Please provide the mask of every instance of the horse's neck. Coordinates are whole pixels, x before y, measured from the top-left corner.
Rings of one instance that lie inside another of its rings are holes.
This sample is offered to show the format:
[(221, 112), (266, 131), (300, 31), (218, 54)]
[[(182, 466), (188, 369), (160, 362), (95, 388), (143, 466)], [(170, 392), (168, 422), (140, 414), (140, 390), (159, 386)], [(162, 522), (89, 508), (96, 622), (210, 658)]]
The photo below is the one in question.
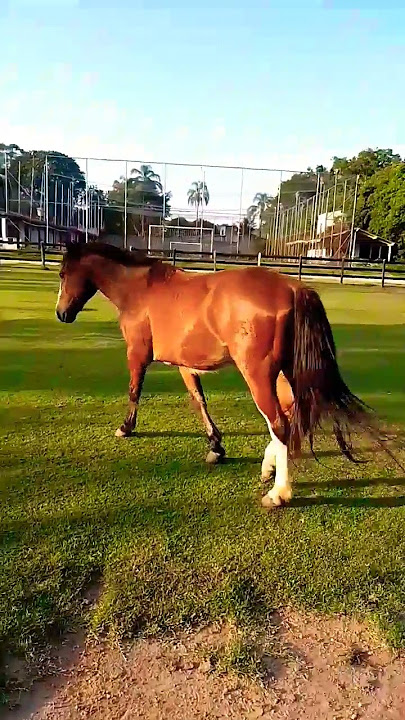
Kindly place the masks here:
[(113, 262), (104, 263), (102, 268), (95, 268), (94, 281), (101, 293), (107, 297), (121, 313), (128, 307), (128, 296), (131, 295), (131, 309), (135, 306), (137, 302), (141, 302), (144, 292), (150, 268), (142, 266), (136, 267), (126, 267)]

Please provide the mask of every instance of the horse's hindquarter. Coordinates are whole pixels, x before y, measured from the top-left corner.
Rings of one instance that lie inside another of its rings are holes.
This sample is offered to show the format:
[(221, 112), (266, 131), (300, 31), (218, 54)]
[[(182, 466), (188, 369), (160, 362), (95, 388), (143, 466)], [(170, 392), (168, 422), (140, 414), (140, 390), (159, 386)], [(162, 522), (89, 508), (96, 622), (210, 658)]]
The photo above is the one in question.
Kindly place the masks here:
[(253, 349), (260, 354), (267, 354), (274, 344), (277, 316), (290, 310), (292, 306), (292, 288), (289, 279), (261, 268), (246, 268), (206, 274), (175, 273), (166, 282), (154, 284), (148, 292), (148, 310), (152, 331), (154, 359), (203, 370), (217, 368)]

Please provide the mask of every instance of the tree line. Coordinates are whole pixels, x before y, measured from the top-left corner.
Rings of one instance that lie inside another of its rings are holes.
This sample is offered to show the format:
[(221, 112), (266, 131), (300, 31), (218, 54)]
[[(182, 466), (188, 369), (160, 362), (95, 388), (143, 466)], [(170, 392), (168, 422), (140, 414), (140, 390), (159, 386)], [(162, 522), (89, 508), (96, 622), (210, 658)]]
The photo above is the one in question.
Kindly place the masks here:
[[(160, 177), (149, 164), (131, 169), (127, 178), (122, 177), (114, 182), (111, 190), (105, 192), (95, 185), (86, 186), (85, 175), (77, 162), (66, 154), (54, 151), (26, 151), (17, 145), (0, 144), (0, 208), (5, 208), (7, 198), (9, 209), (26, 214), (32, 211), (32, 205), (39, 209), (46, 199), (50, 219), (67, 225), (74, 220), (66, 211), (70, 206), (75, 213), (88, 202), (103, 209), (103, 221), (106, 232), (123, 234), (125, 222), (128, 234), (145, 234), (148, 225), (170, 218), (172, 193), (164, 188)], [(321, 185), (324, 190), (331, 190), (330, 196), (337, 207), (341, 207), (347, 184), (352, 188), (357, 182), (357, 199), (355, 217), (356, 226), (370, 231), (398, 244), (400, 252), (405, 253), (405, 161), (390, 149), (377, 149), (367, 148), (351, 158), (335, 156), (329, 169), (322, 165), (295, 174), (281, 183), (277, 195), (258, 191), (242, 223), (243, 232), (269, 227), (277, 208), (287, 209), (314, 196)], [(196, 181), (191, 184), (187, 194), (188, 204), (194, 208), (196, 225), (201, 217), (201, 207), (210, 203), (210, 194), (206, 182)], [(125, 221), (124, 207), (127, 211)], [(44, 170), (47, 164), (46, 178)]]
[(247, 213), (248, 222), (257, 228), (269, 226), (271, 218), (280, 206), (283, 210), (293, 207), (297, 202), (312, 199), (321, 185), (324, 191), (331, 190), (327, 211), (332, 210), (332, 196), (335, 208), (341, 208), (344, 194), (348, 187), (353, 191), (357, 183), (357, 200), (354, 219), (356, 226), (369, 231), (398, 244), (399, 252), (405, 254), (405, 160), (391, 149), (378, 149), (367, 148), (351, 158), (334, 156), (329, 169), (322, 165), (307, 168), (306, 172), (294, 174), (280, 184), (279, 192), (275, 196), (265, 193), (257, 193)]
[[(59, 151), (26, 151), (17, 145), (2, 143), (0, 147), (0, 207), (27, 215), (32, 213), (34, 207), (39, 216), (46, 203), (49, 219), (62, 225), (73, 225), (78, 212), (88, 204), (93, 208), (96, 206), (103, 209), (103, 224), (106, 232), (123, 235), (125, 223), (129, 234), (145, 235), (148, 225), (169, 218), (171, 211), (171, 192), (164, 189), (161, 178), (150, 165), (143, 164), (139, 167), (131, 169), (127, 178), (121, 177), (113, 183), (111, 190), (105, 192), (95, 185), (86, 186), (85, 175), (76, 160)], [(203, 205), (208, 205), (210, 197), (206, 182), (197, 181), (192, 183), (188, 191), (188, 204), (195, 209), (196, 224)]]

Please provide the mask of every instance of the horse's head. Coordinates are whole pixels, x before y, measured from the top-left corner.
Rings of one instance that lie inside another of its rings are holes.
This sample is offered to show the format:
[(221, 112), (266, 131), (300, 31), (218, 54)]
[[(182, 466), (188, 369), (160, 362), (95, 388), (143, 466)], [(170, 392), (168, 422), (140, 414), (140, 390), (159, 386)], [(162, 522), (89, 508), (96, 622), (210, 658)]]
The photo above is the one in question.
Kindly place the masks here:
[(60, 286), (56, 308), (56, 315), (61, 322), (67, 323), (71, 323), (75, 320), (77, 315), (83, 308), (86, 303), (96, 292), (97, 288), (90, 276), (90, 268), (89, 263), (79, 256), (70, 256), (68, 252), (65, 256), (62, 263), (60, 273)]

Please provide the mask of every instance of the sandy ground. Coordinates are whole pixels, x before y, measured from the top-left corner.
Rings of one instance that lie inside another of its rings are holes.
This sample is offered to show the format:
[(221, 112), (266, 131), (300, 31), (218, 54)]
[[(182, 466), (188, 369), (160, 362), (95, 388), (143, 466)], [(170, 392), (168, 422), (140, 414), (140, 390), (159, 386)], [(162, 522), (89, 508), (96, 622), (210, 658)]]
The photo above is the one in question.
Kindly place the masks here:
[[(48, 676), (34, 683), (29, 691), (18, 692), (13, 696), (14, 708), (0, 712), (1, 717), (17, 720), (77, 720), (85, 718), (96, 720), (177, 720), (227, 718), (238, 720), (282, 720), (405, 720), (405, 658), (393, 655), (370, 629), (355, 621), (339, 617), (332, 619), (286, 610), (274, 615), (264, 636), (257, 645), (262, 675), (254, 678), (239, 675), (233, 671), (220, 672), (215, 658), (224, 657), (229, 647), (234, 646), (239, 632), (231, 625), (210, 626), (162, 640), (140, 640), (127, 647), (104, 643), (85, 642), (78, 636), (70, 636), (47, 663)], [(14, 672), (16, 681), (23, 670), (15, 664)]]

